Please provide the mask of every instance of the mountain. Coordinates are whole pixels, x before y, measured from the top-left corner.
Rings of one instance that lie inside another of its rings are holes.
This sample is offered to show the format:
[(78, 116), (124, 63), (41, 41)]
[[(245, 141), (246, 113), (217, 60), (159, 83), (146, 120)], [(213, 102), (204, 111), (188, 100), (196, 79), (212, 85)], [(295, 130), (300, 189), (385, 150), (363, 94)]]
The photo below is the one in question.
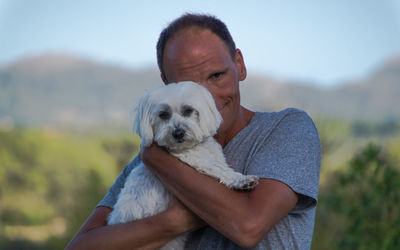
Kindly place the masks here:
[(50, 55), (25, 58), (13, 64), (0, 68), (0, 118), (7, 121), (11, 119), (16, 124), (34, 126), (52, 125), (57, 126), (81, 126), (86, 127), (106, 125), (117, 126), (125, 126), (131, 121), (136, 100), (148, 89), (160, 85), (159, 75), (156, 70), (135, 71), (115, 65), (97, 63), (86, 59), (67, 55)]
[[(0, 67), (0, 127), (12, 124), (27, 126), (62, 126), (66, 127), (75, 126), (85, 127), (104, 126), (131, 126), (134, 108), (138, 98), (148, 89), (162, 84), (157, 69), (139, 70), (133, 70), (116, 65), (101, 63), (70, 55), (48, 54), (39, 56), (23, 58), (11, 64)], [(306, 110), (311, 116), (355, 120), (400, 119), (400, 57), (390, 60), (365, 79), (331, 88), (321, 88), (314, 85), (298, 82), (290, 82), (280, 81), (264, 76), (249, 76), (245, 82), (241, 83), (242, 99), (244, 104), (252, 109), (259, 110), (277, 110), (287, 107), (296, 107)]]
[(244, 96), (249, 96), (248, 100), (244, 100), (249, 107), (257, 109), (271, 109), (278, 110), (287, 107), (298, 107), (305, 110), (314, 117), (346, 119), (347, 120), (400, 120), (400, 56), (389, 60), (378, 68), (375, 72), (361, 80), (339, 85), (338, 87), (326, 88), (318, 87), (315, 85), (299, 82), (284, 82), (266, 78), (248, 78), (247, 83), (243, 83), (242, 92)]

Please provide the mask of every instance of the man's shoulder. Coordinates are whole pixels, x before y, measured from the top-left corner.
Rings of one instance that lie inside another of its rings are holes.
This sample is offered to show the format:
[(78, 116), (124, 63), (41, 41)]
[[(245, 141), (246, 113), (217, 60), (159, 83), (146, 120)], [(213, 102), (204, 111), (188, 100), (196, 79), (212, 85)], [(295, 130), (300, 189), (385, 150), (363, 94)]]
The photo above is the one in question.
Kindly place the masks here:
[(256, 112), (254, 118), (243, 132), (245, 132), (240, 136), (244, 136), (252, 138), (251, 143), (252, 144), (259, 142), (259, 143), (263, 143), (269, 138), (271, 134), (276, 135), (283, 133), (284, 134), (293, 133), (298, 134), (311, 133), (318, 134), (314, 123), (310, 116), (303, 110), (295, 108), (287, 108), (282, 110), (274, 112)]
[(248, 124), (250, 125), (263, 126), (261, 127), (268, 128), (272, 128), (279, 125), (282, 121), (290, 122), (296, 120), (311, 120), (310, 116), (303, 110), (296, 108), (294, 108), (290, 107), (292, 108), (287, 108), (279, 111), (269, 112), (261, 112), (259, 111), (255, 112), (255, 115), (253, 121), (251, 121), (255, 124)]
[(304, 116), (309, 117), (309, 116), (306, 111), (296, 108), (292, 107), (291, 107), (276, 111), (269, 112), (261, 111), (257, 111), (254, 113), (258, 116), (265, 118), (273, 119), (277, 119), (285, 117), (289, 115), (300, 115)]
[[(224, 153), (233, 152), (232, 154), (237, 154), (234, 152), (261, 147), (267, 143), (267, 140), (270, 144), (273, 140), (277, 140), (281, 139), (276, 135), (284, 135), (288, 132), (292, 132), (296, 134), (302, 134), (308, 131), (315, 130), (314, 125), (311, 119), (305, 111), (295, 108), (288, 108), (279, 111), (271, 112), (263, 112), (257, 111), (248, 125), (237, 134), (224, 148)], [(271, 139), (270, 135), (274, 135), (275, 136)]]

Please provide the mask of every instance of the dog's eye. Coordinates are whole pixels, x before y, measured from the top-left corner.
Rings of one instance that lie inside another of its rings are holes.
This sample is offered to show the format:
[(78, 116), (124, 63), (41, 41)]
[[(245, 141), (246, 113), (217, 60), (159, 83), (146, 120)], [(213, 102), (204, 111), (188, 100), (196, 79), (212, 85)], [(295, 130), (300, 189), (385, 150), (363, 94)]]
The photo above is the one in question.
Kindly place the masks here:
[(193, 112), (194, 111), (192, 107), (184, 107), (183, 112), (182, 110), (182, 114), (185, 118), (186, 117), (190, 116)]
[(170, 113), (165, 111), (161, 111), (159, 114), (159, 118), (163, 120), (168, 120), (170, 117)]

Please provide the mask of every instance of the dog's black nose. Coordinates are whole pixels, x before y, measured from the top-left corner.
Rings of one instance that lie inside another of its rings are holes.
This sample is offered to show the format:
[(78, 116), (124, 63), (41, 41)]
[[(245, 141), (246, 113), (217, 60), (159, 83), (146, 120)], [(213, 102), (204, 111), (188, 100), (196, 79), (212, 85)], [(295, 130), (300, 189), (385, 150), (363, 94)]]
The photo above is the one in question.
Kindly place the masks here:
[(174, 130), (172, 134), (172, 135), (174, 138), (175, 139), (179, 141), (181, 141), (183, 138), (185, 134), (185, 131), (183, 129), (179, 128), (178, 128)]

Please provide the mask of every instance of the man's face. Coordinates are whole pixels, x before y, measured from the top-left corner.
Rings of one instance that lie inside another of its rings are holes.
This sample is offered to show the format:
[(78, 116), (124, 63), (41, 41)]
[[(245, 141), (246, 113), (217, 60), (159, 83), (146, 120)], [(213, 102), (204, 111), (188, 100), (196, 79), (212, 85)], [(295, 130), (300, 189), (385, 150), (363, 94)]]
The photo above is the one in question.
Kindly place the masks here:
[(208, 89), (214, 98), (217, 107), (223, 119), (223, 122), (218, 130), (218, 134), (225, 133), (229, 133), (229, 130), (233, 130), (240, 107), (239, 81), (246, 79), (246, 70), (240, 50), (236, 51), (235, 59), (233, 60), (226, 46), (221, 39), (211, 32), (207, 30), (201, 30), (194, 28), (177, 32), (167, 43), (164, 52), (164, 59), (163, 63), (165, 75), (164, 81), (168, 83), (172, 82), (191, 81), (199, 83)]

